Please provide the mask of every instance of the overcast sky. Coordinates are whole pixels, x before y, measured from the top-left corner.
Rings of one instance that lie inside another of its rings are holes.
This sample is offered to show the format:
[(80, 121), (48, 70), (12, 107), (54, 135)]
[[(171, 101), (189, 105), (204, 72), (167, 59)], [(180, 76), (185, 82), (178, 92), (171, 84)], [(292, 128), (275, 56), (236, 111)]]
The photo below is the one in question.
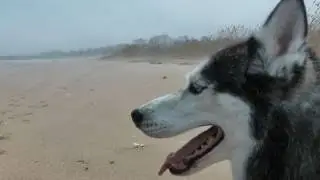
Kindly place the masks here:
[[(0, 0), (0, 55), (5, 55), (27, 53), (33, 53), (43, 51), (60, 49), (65, 50), (92, 47), (96, 47), (125, 42), (129, 42), (134, 39), (141, 37), (149, 38), (151, 36), (158, 34), (167, 33), (172, 36), (187, 35), (198, 37), (213, 33), (220, 27), (226, 24), (242, 24), (249, 26), (262, 23), (268, 13), (279, 0)], [(307, 4), (311, 5), (312, 0), (306, 0)]]

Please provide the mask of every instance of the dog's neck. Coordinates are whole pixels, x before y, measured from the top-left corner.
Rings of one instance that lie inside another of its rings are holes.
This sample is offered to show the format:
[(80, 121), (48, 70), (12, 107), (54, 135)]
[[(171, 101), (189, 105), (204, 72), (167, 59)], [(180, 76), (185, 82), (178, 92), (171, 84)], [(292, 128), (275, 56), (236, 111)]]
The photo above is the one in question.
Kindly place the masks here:
[[(267, 118), (275, 104), (277, 104), (283, 101), (290, 101), (301, 93), (309, 90), (318, 83), (316, 77), (317, 77), (315, 63), (316, 56), (308, 57), (304, 66), (298, 69), (291, 81), (283, 85), (283, 81), (262, 75), (260, 76), (256, 76), (248, 77), (248, 81), (244, 84), (243, 88), (245, 93), (246, 101), (250, 104), (252, 111), (250, 122), (252, 136), (255, 142), (260, 145), (254, 147), (252, 156), (258, 156), (262, 153), (267, 153), (263, 155), (271, 158), (268, 161), (271, 169), (278, 165), (273, 162), (281, 163), (280, 157), (276, 157), (277, 154), (270, 152), (260, 152), (258, 147), (262, 145), (266, 148), (271, 147), (276, 147), (278, 152), (285, 151), (285, 147), (281, 145), (286, 142), (286, 139), (281, 139), (280, 137), (281, 142), (275, 142), (280, 138), (277, 136), (285, 137), (277, 134), (278, 131), (274, 132), (270, 122), (271, 120)], [(250, 161), (252, 158), (247, 157), (246, 164), (250, 170), (243, 176), (248, 176), (248, 179), (259, 176), (259, 174), (264, 172), (266, 167), (260, 167), (259, 163)], [(270, 140), (274, 136), (276, 136), (276, 141)], [(247, 174), (248, 172), (252, 173), (253, 168), (255, 173), (251, 174)], [(281, 168), (277, 173), (282, 172)], [(275, 177), (279, 177), (278, 175), (274, 175)], [(320, 66), (320, 61), (318, 62)]]
[(268, 122), (266, 118), (270, 110), (274, 105), (274, 104), (278, 104), (285, 100), (292, 100), (302, 92), (307, 91), (311, 88), (316, 85), (316, 74), (314, 64), (309, 58), (316, 58), (310, 49), (309, 51), (306, 52), (308, 55), (303, 65), (298, 67), (298, 66), (294, 68), (293, 76), (290, 80), (272, 77), (267, 74), (249, 74), (246, 76), (246, 80), (242, 86), (242, 98), (249, 104), (252, 113), (251, 116), (252, 135), (254, 139), (259, 140), (263, 139), (268, 129)]

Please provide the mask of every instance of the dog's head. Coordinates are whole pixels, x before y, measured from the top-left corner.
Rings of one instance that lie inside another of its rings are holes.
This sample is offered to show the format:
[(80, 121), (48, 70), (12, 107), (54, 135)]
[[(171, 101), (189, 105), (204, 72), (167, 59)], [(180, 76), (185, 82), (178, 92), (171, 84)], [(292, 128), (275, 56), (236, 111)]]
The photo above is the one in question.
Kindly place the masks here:
[(249, 38), (241, 42), (225, 48), (217, 52), (207, 61), (201, 64), (187, 75), (187, 85), (176, 92), (159, 97), (147, 103), (132, 111), (131, 116), (136, 126), (147, 135), (156, 138), (167, 138), (201, 126), (211, 126), (208, 130), (199, 135), (175, 153), (168, 156), (162, 170), (169, 169), (172, 174), (181, 175), (191, 174), (219, 161), (229, 159), (237, 161), (241, 167), (245, 160), (235, 156), (235, 152), (240, 152), (244, 157), (248, 153), (255, 137), (249, 117), (255, 106), (277, 99), (285, 98), (288, 94), (291, 86), (295, 84), (301, 75), (299, 70), (304, 69), (306, 59), (305, 40), (308, 30), (307, 16), (303, 0), (282, 0), (271, 13), (261, 28)]

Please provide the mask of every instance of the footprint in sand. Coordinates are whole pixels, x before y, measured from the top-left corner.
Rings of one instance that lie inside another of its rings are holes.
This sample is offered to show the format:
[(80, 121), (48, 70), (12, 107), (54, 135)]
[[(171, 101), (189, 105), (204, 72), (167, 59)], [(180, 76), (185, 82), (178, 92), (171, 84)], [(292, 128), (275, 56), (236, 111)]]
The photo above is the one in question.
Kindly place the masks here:
[(84, 160), (77, 160), (76, 162), (80, 164), (82, 167), (84, 171), (88, 171), (89, 169), (89, 162)]
[(38, 103), (33, 105), (29, 105), (28, 108), (37, 109), (44, 108), (48, 107), (48, 103), (45, 101), (43, 100)]
[(4, 149), (0, 149), (0, 155), (4, 155), (7, 154), (7, 151), (3, 150)]
[(18, 118), (25, 118), (33, 115), (33, 113), (31, 112), (24, 112), (26, 113), (13, 114), (7, 118), (10, 120), (12, 120)]
[(23, 119), (22, 122), (26, 124), (29, 124), (30, 122), (30, 120), (28, 119)]
[(22, 105), (14, 103), (9, 103), (8, 106), (10, 107), (17, 108), (15, 107), (20, 107)]
[(23, 123), (29, 124), (30, 123), (30, 119), (29, 118), (34, 115), (33, 114), (32, 112), (27, 112), (25, 113), (24, 113), (20, 116), (22, 120)]
[(8, 106), (10, 107), (17, 108), (15, 107), (20, 107), (22, 102), (20, 102), (25, 100), (25, 97), (23, 96), (12, 96), (9, 100)]
[(1, 112), (0, 110), (0, 114), (3, 116), (4, 116), (9, 113), (14, 112), (11, 110), (2, 110)]
[(22, 116), (32, 116), (34, 114), (31, 112), (26, 112), (22, 114), (20, 115)]
[(12, 134), (7, 133), (5, 134), (0, 134), (0, 140), (9, 140), (11, 135)]
[(12, 120), (16, 118), (16, 115), (11, 116), (7, 117), (9, 120)]
[(63, 86), (62, 87), (58, 87), (57, 89), (63, 91), (67, 91), (69, 89), (67, 87)]

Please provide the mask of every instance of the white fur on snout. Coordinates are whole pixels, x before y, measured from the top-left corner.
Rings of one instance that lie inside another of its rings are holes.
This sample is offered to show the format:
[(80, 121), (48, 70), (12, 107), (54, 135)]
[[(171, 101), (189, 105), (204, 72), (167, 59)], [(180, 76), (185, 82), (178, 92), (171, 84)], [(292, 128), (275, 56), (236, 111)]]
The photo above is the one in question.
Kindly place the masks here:
[[(152, 137), (161, 138), (162, 134), (166, 134), (169, 125), (170, 127), (171, 125), (172, 124), (164, 119), (160, 119), (156, 120), (153, 119), (155, 110), (156, 110), (161, 107), (166, 107), (174, 104), (174, 99), (176, 99), (175, 95), (173, 94), (167, 94), (165, 95), (164, 95), (154, 99), (143, 105), (139, 108), (140, 110), (144, 115), (144, 119), (140, 126), (140, 129), (147, 135)], [(170, 134), (169, 131), (168, 134)]]
[(185, 91), (181, 91), (163, 96), (155, 99), (140, 107), (140, 111), (143, 112), (145, 118), (140, 127), (141, 130), (147, 135), (153, 137), (161, 138), (165, 138), (175, 136), (181, 133), (194, 128), (201, 126), (211, 125), (212, 114), (211, 110), (212, 108), (210, 100), (204, 95), (209, 93), (209, 89), (208, 91), (198, 96), (193, 95)]
[[(235, 167), (243, 167), (245, 159), (237, 156), (234, 150), (240, 150), (242, 155), (245, 150), (248, 154), (253, 143), (250, 137), (249, 124), (249, 118), (250, 108), (246, 103), (230, 94), (226, 93), (213, 93), (213, 89), (209, 88), (198, 95), (193, 95), (186, 90), (171, 94), (165, 95), (155, 99), (140, 107), (140, 110), (145, 114), (145, 118), (140, 128), (148, 136), (159, 138), (165, 138), (174, 136), (182, 133), (188, 130), (207, 125), (218, 125), (224, 130), (225, 138), (221, 144), (212, 151), (196, 163), (195, 167), (191, 168), (188, 174), (192, 174), (205, 168), (215, 163), (225, 160), (230, 160), (234, 161)], [(243, 171), (233, 168), (238, 174)], [(235, 156), (234, 159), (230, 157)]]

